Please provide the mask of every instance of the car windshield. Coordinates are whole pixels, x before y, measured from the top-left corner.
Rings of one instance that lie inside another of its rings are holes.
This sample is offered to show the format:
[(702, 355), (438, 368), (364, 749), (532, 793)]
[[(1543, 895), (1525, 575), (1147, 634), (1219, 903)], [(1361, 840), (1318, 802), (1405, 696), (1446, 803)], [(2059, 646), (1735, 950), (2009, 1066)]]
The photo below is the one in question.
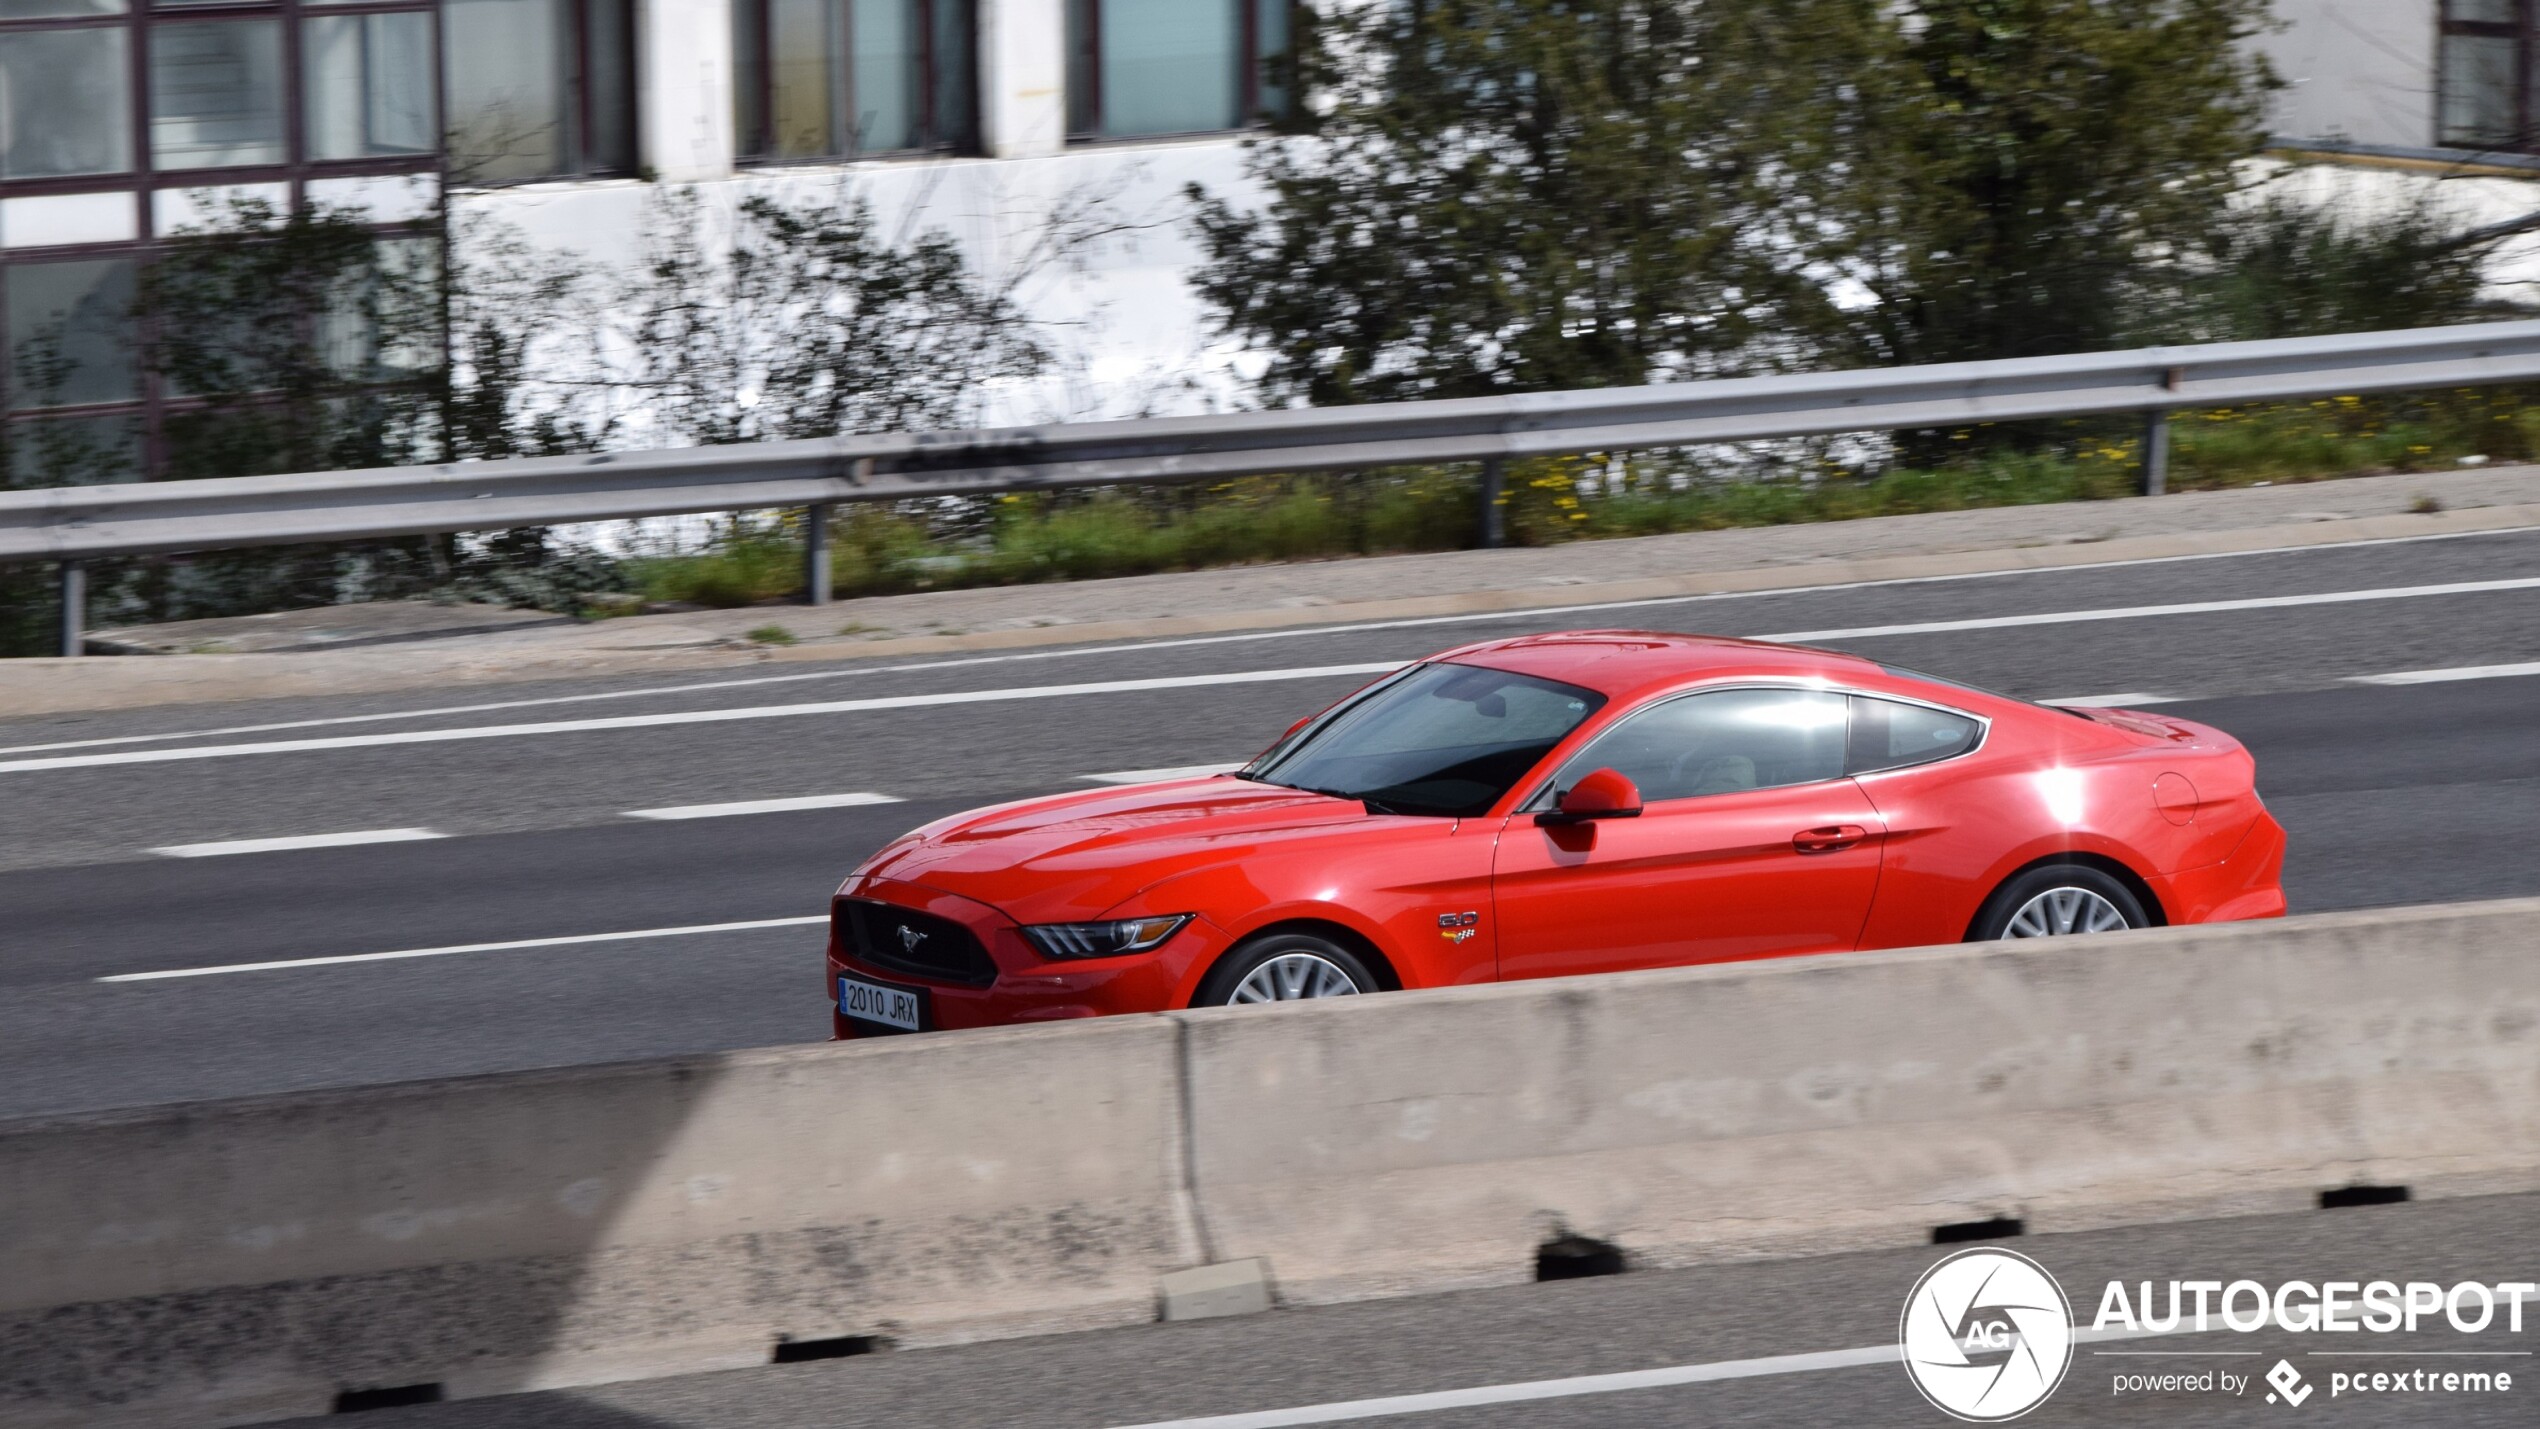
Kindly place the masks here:
[(1242, 772), (1256, 781), (1365, 801), (1374, 812), (1469, 817), (1483, 813), (1605, 702), (1604, 696), (1572, 686), (1493, 669), (1449, 663), (1422, 664), (1368, 689), (1272, 748)]

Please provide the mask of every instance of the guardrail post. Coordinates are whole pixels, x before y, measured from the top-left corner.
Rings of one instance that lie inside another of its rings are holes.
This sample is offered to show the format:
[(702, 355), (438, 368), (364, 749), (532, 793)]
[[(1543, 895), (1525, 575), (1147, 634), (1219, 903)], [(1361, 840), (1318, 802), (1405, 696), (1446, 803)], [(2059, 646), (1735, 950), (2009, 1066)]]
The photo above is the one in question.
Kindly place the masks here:
[(2167, 409), (2153, 409), (2146, 413), (2146, 422), (2142, 440), (2141, 491), (2143, 495), (2160, 495), (2165, 493), (2169, 462), (2169, 413)]
[(829, 526), (832, 508), (829, 504), (816, 504), (806, 508), (804, 522), (805, 596), (806, 604), (818, 606), (830, 603), (832, 596), (832, 575), (829, 548)]
[(1480, 544), (1485, 548), (1500, 548), (1505, 544), (1504, 515), (1502, 507), (1504, 480), (1504, 461), (1494, 458), (1482, 462), (1480, 489)]
[(59, 571), (61, 630), (61, 654), (74, 657), (84, 655), (86, 585), (84, 563), (74, 560), (61, 562)]

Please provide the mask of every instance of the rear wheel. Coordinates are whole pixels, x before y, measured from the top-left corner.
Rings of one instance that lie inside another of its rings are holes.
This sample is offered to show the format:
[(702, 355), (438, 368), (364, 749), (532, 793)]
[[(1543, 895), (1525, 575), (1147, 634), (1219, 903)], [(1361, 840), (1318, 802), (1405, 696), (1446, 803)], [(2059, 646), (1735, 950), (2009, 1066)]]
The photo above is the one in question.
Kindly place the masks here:
[(1238, 947), (1212, 969), (1194, 1000), (1194, 1006), (1236, 1005), (1362, 994), (1379, 990), (1381, 984), (1360, 957), (1327, 938), (1305, 933), (1278, 933), (1255, 939)]
[(2150, 920), (2138, 898), (2118, 880), (2097, 868), (2079, 864), (2054, 864), (2031, 870), (2008, 881), (1989, 898), (1971, 928), (1970, 941), (2102, 933), (2149, 926)]

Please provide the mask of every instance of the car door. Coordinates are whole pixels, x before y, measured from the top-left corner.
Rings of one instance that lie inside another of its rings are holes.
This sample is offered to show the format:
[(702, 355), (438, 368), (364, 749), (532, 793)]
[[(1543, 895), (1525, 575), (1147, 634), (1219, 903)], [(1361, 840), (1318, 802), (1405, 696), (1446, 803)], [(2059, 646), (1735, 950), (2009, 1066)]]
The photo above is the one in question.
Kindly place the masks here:
[[(1502, 980), (1852, 949), (1856, 945), (1877, 885), (1883, 829), (1877, 810), (1844, 771), (1848, 706), (1844, 695), (1818, 689), (1754, 687), (1703, 691), (1661, 700), (1628, 715), (1582, 750), (1502, 828), (1494, 858), (1493, 905)], [(1534, 815), (1587, 772), (1610, 766), (1633, 780), (1644, 798), (1641, 816), (1565, 825), (1538, 825)]]

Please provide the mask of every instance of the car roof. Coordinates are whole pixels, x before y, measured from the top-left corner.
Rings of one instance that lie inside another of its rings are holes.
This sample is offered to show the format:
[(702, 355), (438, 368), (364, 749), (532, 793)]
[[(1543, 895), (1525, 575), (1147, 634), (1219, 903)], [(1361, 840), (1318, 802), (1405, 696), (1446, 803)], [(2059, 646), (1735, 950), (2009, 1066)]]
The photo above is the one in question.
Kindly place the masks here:
[(1827, 678), (1857, 681), (1882, 675), (1881, 667), (1861, 657), (1817, 648), (1686, 633), (1618, 629), (1552, 632), (1479, 643), (1444, 652), (1433, 659), (1498, 669), (1578, 686), (1618, 699), (1694, 679), (1720, 677)]

